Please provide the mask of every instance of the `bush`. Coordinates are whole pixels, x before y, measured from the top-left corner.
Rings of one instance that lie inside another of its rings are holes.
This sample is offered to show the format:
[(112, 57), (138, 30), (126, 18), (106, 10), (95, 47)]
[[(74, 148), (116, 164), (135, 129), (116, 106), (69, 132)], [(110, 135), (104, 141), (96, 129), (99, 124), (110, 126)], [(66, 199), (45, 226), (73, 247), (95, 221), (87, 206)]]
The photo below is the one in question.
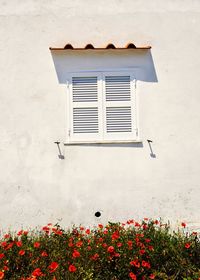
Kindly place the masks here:
[(171, 233), (170, 228), (168, 224), (161, 224), (161, 222), (145, 219), (140, 223), (130, 219), (126, 224), (114, 223), (110, 223), (105, 226), (100, 224), (93, 229), (81, 227), (73, 227), (72, 230), (64, 230), (58, 225), (53, 226), (49, 224), (45, 226), (39, 231), (33, 231), (29, 232), (22, 230), (15, 234), (11, 233), (5, 234), (1, 240), (0, 253), (0, 279), (25, 280), (39, 279), (66, 280), (97, 280), (156, 279), (200, 279), (200, 242), (199, 237), (196, 233), (188, 234), (183, 232), (186, 225), (182, 222), (182, 229), (177, 232)]

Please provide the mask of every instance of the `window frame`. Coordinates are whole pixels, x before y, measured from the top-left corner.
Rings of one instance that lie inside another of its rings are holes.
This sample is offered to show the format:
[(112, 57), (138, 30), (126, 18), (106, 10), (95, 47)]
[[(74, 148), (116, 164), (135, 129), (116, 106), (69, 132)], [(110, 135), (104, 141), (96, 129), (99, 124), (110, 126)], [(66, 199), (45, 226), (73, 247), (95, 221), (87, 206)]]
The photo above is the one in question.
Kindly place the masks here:
[[(65, 144), (71, 145), (80, 144), (91, 144), (128, 143), (141, 143), (142, 141), (140, 138), (138, 120), (139, 120), (138, 111), (138, 86), (136, 78), (136, 72), (132, 69), (126, 69), (123, 68), (119, 69), (103, 69), (83, 71), (78, 71), (68, 72), (66, 84), (67, 84), (67, 132)], [(107, 137), (107, 139), (103, 139), (103, 132), (105, 129), (106, 123), (105, 114), (103, 114), (103, 106), (105, 107), (106, 102), (105, 99), (106, 94), (104, 89), (105, 83), (105, 75), (119, 75), (123, 76), (128, 75), (131, 77), (131, 81), (134, 81), (133, 83), (131, 82), (131, 108), (132, 114), (131, 119), (134, 120), (135, 125), (134, 127), (135, 133), (135, 137), (132, 139), (126, 139), (126, 137), (123, 139), (118, 139), (118, 137)], [(90, 75), (97, 76), (98, 84), (98, 98), (100, 93), (103, 94), (99, 101), (101, 104), (101, 116), (104, 118), (99, 119), (100, 127), (98, 137), (90, 137), (92, 138), (87, 140), (79, 139), (75, 140), (71, 139), (70, 135), (73, 128), (73, 121), (72, 90), (72, 77), (86, 77)], [(101, 76), (102, 81), (99, 81), (99, 76)], [(132, 116), (134, 111), (134, 117)]]

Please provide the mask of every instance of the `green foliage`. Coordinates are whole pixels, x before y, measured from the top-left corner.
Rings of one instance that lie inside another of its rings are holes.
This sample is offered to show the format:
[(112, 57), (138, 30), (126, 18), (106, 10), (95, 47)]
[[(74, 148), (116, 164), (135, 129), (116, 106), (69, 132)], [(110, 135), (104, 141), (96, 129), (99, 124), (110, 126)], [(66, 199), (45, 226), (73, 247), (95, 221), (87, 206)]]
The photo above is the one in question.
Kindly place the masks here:
[(58, 224), (54, 226), (50, 224), (44, 227), (39, 231), (34, 231), (28, 232), (22, 230), (16, 234), (8, 233), (1, 239), (0, 254), (0, 279), (25, 280), (39, 279), (44, 280), (120, 280), (130, 279), (137, 280), (153, 279), (184, 280), (200, 279), (200, 242), (198, 233), (186, 234), (184, 228), (186, 224), (182, 223), (183, 228), (177, 232), (171, 233), (169, 225), (156, 221), (145, 219), (140, 223), (130, 219), (125, 224), (115, 223), (109, 223), (105, 226), (100, 224), (96, 227), (92, 229), (81, 227), (74, 227), (70, 230), (64, 230)]

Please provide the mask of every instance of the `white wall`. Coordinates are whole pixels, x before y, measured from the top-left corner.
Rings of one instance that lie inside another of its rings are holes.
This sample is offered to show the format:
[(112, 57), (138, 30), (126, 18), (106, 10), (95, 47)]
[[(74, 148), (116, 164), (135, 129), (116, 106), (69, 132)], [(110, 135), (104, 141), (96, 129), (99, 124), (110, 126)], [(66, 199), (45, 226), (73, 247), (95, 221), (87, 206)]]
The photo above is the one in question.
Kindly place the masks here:
[[(199, 108), (200, 96), (200, 85), (199, 80), (200, 58), (197, 50), (200, 43), (200, 4), (198, 0), (152, 1), (138, 0), (108, 1), (76, 0), (72, 1), (60, 0), (30, 0), (24, 1), (20, 0), (6, 1), (0, 0), (0, 71), (1, 75), (0, 92), (0, 208), (1, 212), (0, 221), (1, 228), (40, 225), (50, 222), (68, 225), (72, 223), (93, 224), (100, 221), (105, 222), (109, 220), (122, 221), (130, 218), (149, 217), (163, 217), (174, 222), (184, 220), (192, 226), (200, 228), (199, 186), (200, 178), (199, 166), (200, 156), (200, 112)], [(47, 49), (51, 46), (63, 47), (67, 43), (82, 47), (89, 43), (99, 46), (105, 46), (109, 41), (118, 46), (123, 46), (130, 41), (137, 45), (152, 45), (152, 50), (148, 58), (140, 61), (148, 74), (144, 80), (139, 80), (139, 104), (140, 128), (144, 146), (131, 145), (64, 146), (66, 131), (66, 93), (65, 86), (57, 77), (56, 68), (59, 58)], [(58, 159), (58, 151), (54, 141), (60, 140), (64, 160)], [(151, 158), (147, 139), (153, 140), (152, 146), (157, 158)], [(100, 219), (96, 219), (94, 215), (95, 211), (101, 211), (102, 215)], [(154, 72), (149, 81), (150, 69)]]

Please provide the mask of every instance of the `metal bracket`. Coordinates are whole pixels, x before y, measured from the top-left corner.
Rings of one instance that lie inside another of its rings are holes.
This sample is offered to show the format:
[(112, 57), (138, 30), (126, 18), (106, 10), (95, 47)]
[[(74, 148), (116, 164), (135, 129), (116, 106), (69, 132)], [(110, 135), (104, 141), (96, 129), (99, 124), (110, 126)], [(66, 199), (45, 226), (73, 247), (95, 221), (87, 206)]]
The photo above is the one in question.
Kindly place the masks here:
[(151, 143), (153, 143), (153, 141), (148, 139), (147, 140), (150, 150), (150, 153), (151, 151), (150, 155), (152, 158), (156, 158), (156, 155), (153, 151)]
[(59, 153), (58, 155), (59, 159), (65, 159), (64, 155), (62, 155), (60, 147), (60, 142), (58, 141), (53, 142), (56, 144), (57, 144), (58, 149)]

